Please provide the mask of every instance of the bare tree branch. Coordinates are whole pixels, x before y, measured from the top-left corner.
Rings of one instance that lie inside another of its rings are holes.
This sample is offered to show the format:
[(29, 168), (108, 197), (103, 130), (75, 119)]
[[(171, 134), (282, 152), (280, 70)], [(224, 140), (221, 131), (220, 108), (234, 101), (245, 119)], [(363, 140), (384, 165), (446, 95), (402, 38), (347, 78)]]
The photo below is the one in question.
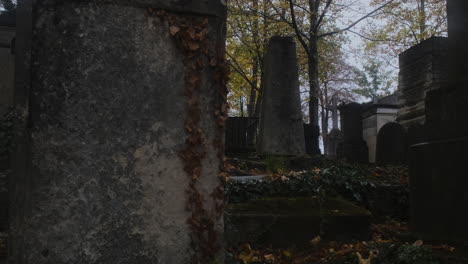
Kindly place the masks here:
[(362, 21), (371, 16), (379, 11), (384, 8), (391, 3), (395, 1), (394, 0), (390, 0), (390, 1), (382, 5), (378, 8), (360, 18), (346, 27), (338, 30), (321, 34), (319, 37), (320, 38), (336, 34), (346, 31), (351, 29)]

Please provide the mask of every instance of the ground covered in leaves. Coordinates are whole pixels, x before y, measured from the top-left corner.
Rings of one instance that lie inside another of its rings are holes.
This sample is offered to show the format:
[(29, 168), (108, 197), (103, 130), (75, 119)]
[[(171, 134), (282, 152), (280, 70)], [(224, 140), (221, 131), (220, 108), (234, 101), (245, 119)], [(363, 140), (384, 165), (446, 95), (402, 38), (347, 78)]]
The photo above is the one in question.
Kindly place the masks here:
[(236, 264), (245, 264), (249, 263), (256, 264), (317, 264), (321, 263), (342, 264), (439, 264), (443, 258), (455, 253), (457, 249), (453, 246), (445, 244), (427, 244), (420, 240), (412, 241), (408, 234), (408, 228), (406, 223), (390, 220), (385, 222), (372, 225), (372, 239), (368, 241), (357, 241), (344, 243), (339, 241), (321, 241), (320, 237), (312, 238), (308, 247), (299, 248), (292, 246), (288, 248), (273, 248), (269, 247), (259, 248), (255, 248), (247, 243), (240, 245), (236, 248), (228, 248), (227, 263)]
[[(238, 157), (228, 159), (228, 169), (231, 176), (237, 176), (235, 180), (228, 181), (226, 188), (227, 201), (232, 204), (268, 197), (282, 197), (339, 196), (367, 209), (373, 214), (371, 239), (366, 241), (324, 241), (319, 237), (311, 237), (309, 246), (278, 248), (267, 246), (258, 247), (249, 241), (228, 249), (226, 263), (239, 264), (251, 263), (256, 264), (307, 264), (320, 263), (343, 264), (413, 264), (466, 263), (445, 261), (457, 253), (457, 246), (419, 240), (410, 234), (408, 227), (409, 187), (408, 170), (406, 166), (378, 166), (370, 164), (355, 164), (319, 157), (284, 158), (278, 157)], [(262, 176), (260, 177), (248, 177), (250, 180), (239, 180), (244, 176)]]
[(255, 199), (267, 197), (296, 197), (325, 196), (339, 196), (356, 203), (370, 210), (374, 216), (390, 216), (405, 220), (408, 215), (409, 200), (408, 171), (407, 166), (378, 166), (367, 164), (353, 164), (321, 157), (282, 158), (278, 157), (257, 158), (253, 157), (248, 159), (233, 158), (229, 159), (229, 172), (231, 176), (242, 176), (237, 179), (247, 176), (257, 175), (265, 176), (244, 181), (234, 180), (228, 181), (226, 188), (226, 197), (229, 203), (240, 203)]

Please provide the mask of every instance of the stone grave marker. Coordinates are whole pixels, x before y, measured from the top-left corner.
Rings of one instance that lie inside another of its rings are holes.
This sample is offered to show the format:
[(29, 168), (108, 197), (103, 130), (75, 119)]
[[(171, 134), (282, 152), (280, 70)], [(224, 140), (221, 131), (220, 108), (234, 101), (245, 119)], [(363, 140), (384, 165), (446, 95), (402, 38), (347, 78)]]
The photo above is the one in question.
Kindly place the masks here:
[(303, 124), (300, 99), (299, 86), (298, 66), (296, 52), (296, 45), (294, 41), (291, 37), (273, 37), (269, 43), (265, 58), (265, 66), (264, 87), (259, 132), (259, 139), (257, 153), (264, 155), (301, 155), (305, 154), (305, 145)]
[(16, 76), (16, 107), (19, 118), (16, 129), (17, 148), (14, 154), (14, 174), (11, 179), (10, 246), (10, 263), (20, 264), (71, 263), (127, 264), (166, 263), (222, 263), (223, 256), (222, 243), (222, 194), (223, 124), (226, 118), (226, 64), (224, 58), (224, 26), (226, 15), (225, 1), (128, 0), (90, 1), (36, 1), (18, 1), (18, 28)]

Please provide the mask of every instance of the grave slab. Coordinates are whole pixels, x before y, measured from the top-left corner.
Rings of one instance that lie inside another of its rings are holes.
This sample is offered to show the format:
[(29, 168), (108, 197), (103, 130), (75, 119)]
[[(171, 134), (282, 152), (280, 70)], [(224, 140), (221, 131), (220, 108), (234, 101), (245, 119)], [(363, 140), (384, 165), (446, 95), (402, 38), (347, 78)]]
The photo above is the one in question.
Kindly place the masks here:
[[(348, 241), (353, 239), (366, 240), (370, 235), (370, 223), (371, 215), (367, 210), (339, 198), (330, 198), (325, 201), (321, 212), (317, 197), (305, 197), (300, 198), (269, 198), (254, 200), (241, 204), (229, 204), (225, 213), (225, 235), (227, 246), (248, 242), (257, 245), (272, 245), (276, 247), (297, 245), (298, 246), (310, 246), (310, 241), (319, 235), (325, 240), (341, 240)], [(321, 235), (321, 225), (324, 233)]]

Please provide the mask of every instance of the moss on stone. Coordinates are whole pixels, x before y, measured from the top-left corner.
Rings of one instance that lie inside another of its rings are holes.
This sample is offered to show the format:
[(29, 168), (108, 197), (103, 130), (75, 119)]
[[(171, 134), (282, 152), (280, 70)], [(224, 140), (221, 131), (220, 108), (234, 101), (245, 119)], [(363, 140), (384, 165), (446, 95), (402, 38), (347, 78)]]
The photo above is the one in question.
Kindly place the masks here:
[(350, 202), (338, 197), (330, 198), (326, 198), (322, 206), (322, 211), (317, 197), (307, 197), (279, 198), (276, 197), (272, 198), (265, 198), (254, 200), (244, 203), (227, 205), (227, 213), (232, 214), (240, 214), (244, 215), (248, 214), (257, 215), (273, 215), (277, 216), (281, 215), (294, 216), (321, 216), (340, 216), (363, 215), (370, 215), (369, 211)]

